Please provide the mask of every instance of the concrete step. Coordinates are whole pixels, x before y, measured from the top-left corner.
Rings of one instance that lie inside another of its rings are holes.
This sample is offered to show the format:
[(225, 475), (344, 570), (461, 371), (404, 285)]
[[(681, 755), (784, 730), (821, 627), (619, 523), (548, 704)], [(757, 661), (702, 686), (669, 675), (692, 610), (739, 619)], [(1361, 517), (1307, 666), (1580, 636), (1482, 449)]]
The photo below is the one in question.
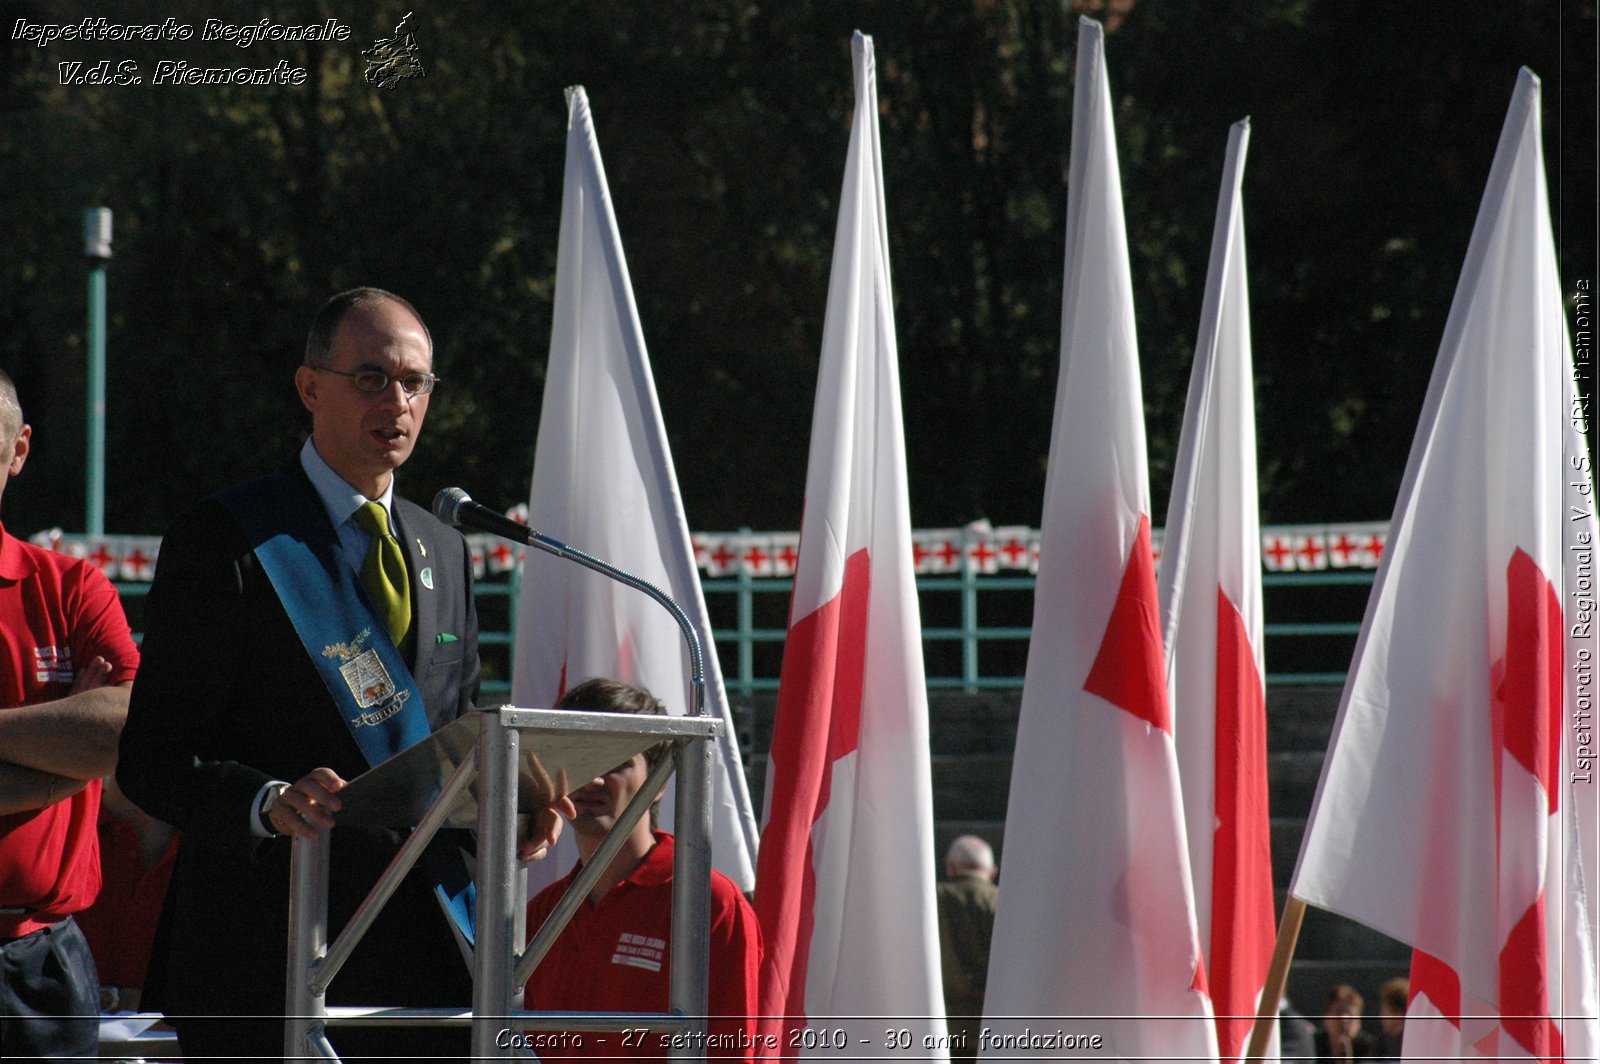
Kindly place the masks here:
[[(979, 754), (975, 755), (939, 755), (931, 758), (934, 817), (939, 822), (983, 821), (1003, 823), (1009, 791), (1011, 759), (1009, 755)], [(745, 763), (746, 776), (759, 820), (765, 788), (768, 757), (761, 753)]]
[[(973, 696), (971, 702), (945, 695), (935, 700), (944, 741), (935, 741), (932, 759), (935, 819), (939, 821), (1003, 821), (1009, 792), (1014, 733), (1013, 698)], [(1272, 839), (1274, 884), (1286, 886), (1297, 858), (1305, 821), (1311, 807), (1324, 759), (1321, 749), (1269, 752), (1269, 808), (1273, 816)], [(766, 759), (764, 746), (746, 760), (747, 779), (758, 808), (764, 795)], [(758, 735), (770, 725), (773, 706), (752, 708), (750, 718)], [(957, 720), (963, 705), (972, 707), (972, 720), (963, 725), (945, 724)], [(1302, 699), (1290, 705), (1307, 705)]]
[[(929, 695), (929, 728), (931, 752), (935, 754), (1011, 754), (1015, 746), (1017, 721), (1020, 707), (1020, 692), (982, 692), (974, 694), (937, 691)], [(776, 714), (776, 694), (771, 691), (731, 698), (737, 727), (741, 732), (742, 748), (758, 753), (770, 750)]]
[(979, 819), (1004, 821), (1009, 794), (1012, 757), (1008, 754), (972, 754), (968, 755), (936, 755), (932, 757), (933, 803), (935, 820)]
[[(987, 753), (1009, 754), (1014, 750), (1021, 700), (1020, 690), (971, 693), (933, 691), (929, 697), (929, 726), (931, 750), (936, 754)], [(1268, 693), (1267, 738), (1270, 752), (1323, 752), (1327, 747), (1340, 696), (1340, 688), (1329, 686), (1288, 686), (1272, 688)], [(776, 711), (776, 692), (761, 692), (732, 698), (737, 726), (751, 751), (761, 752), (769, 749)]]
[(1002, 755), (1009, 760), (1015, 748), (1020, 706), (1020, 691), (963, 694), (948, 692), (933, 692), (929, 700), (930, 751), (935, 755), (990, 754)]
[(776, 702), (776, 692), (759, 692), (746, 695), (729, 695), (729, 701), (740, 732), (741, 750), (746, 753), (763, 753), (770, 749)]
[(1323, 751), (1298, 751), (1274, 752), (1269, 749), (1268, 757), (1269, 811), (1272, 818), (1291, 818), (1303, 820), (1308, 816), (1314, 800), (1324, 758)]
[[(1411, 952), (1409, 947), (1379, 932), (1347, 918), (1308, 905), (1294, 954), (1297, 960), (1338, 960), (1342, 958), (1359, 958), (1408, 966)], [(1277, 906), (1280, 913), (1286, 897), (1286, 889), (1277, 890)]]
[(1267, 703), (1267, 741), (1269, 751), (1321, 751), (1327, 748), (1342, 689), (1336, 686), (1282, 686), (1269, 689)]
[(1286, 889), (1292, 877), (1303, 838), (1305, 823), (1303, 819), (1273, 816), (1270, 823), (1270, 840), (1272, 859), (1272, 878), (1274, 887), (1280, 890)]

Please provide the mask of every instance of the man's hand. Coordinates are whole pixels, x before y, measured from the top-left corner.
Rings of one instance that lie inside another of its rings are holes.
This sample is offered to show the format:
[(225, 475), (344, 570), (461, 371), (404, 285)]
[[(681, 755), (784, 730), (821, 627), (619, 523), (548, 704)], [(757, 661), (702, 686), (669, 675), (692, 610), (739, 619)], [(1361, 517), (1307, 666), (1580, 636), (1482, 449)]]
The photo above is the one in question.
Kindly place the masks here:
[(1323, 1018), (1323, 1026), (1328, 1038), (1330, 1057), (1335, 1060), (1353, 1060), (1353, 1035), (1359, 1030), (1360, 1018), (1343, 1012), (1334, 1014), (1325, 1014)]
[(335, 794), (346, 786), (346, 781), (330, 768), (319, 767), (281, 791), (268, 809), (267, 819), (274, 829), (283, 835), (299, 838), (315, 839), (335, 826), (335, 815), (342, 806)]
[(553, 782), (535, 754), (529, 752), (528, 759), (540, 792), (537, 800), (545, 804), (536, 814), (518, 817), (518, 859), (525, 861), (543, 860), (560, 836), (564, 817), (571, 818), (576, 816), (575, 807), (569, 795), (570, 787), (564, 767), (559, 768), (557, 778)]
[(112, 666), (106, 659), (97, 655), (84, 667), (75, 674), (70, 694), (75, 695), (110, 685)]

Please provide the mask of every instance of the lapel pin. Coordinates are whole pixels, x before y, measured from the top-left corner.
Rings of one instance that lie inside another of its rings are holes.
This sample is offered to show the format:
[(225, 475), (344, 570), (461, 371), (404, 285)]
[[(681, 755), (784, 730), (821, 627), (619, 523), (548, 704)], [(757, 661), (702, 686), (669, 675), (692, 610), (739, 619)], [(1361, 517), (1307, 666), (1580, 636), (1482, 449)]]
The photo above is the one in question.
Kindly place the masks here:
[(421, 557), (427, 557), (427, 550), (423, 541), (419, 537), (416, 541)]
[(431, 567), (425, 567), (421, 570), (420, 579), (423, 587), (429, 590), (434, 590), (434, 584)]

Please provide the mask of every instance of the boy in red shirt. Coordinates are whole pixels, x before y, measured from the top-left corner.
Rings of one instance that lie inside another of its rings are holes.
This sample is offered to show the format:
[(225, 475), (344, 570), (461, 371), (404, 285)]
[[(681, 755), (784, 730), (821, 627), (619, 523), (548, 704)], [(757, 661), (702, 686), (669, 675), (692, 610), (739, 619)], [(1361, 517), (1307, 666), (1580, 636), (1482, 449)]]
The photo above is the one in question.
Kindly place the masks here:
[[(623, 847), (530, 978), (525, 995), (526, 1007), (537, 1010), (667, 1011), (670, 956), (670, 905), (673, 871), (673, 835), (655, 829), (655, 807), (635, 825)], [(753, 1060), (754, 1030), (749, 1018), (756, 1012), (761, 933), (752, 909), (732, 881), (712, 870), (707, 1057)], [(528, 928), (537, 930), (643, 784), (651, 769), (670, 752), (665, 742), (627, 760), (570, 795), (578, 813), (571, 824), (581, 861), (568, 876), (546, 888), (528, 906)], [(641, 1039), (612, 1032), (534, 1032), (540, 1060), (552, 1061), (592, 1057), (665, 1057), (667, 1036), (657, 1033)], [(555, 708), (627, 713), (664, 714), (663, 704), (642, 689), (608, 679), (590, 679), (566, 692)]]

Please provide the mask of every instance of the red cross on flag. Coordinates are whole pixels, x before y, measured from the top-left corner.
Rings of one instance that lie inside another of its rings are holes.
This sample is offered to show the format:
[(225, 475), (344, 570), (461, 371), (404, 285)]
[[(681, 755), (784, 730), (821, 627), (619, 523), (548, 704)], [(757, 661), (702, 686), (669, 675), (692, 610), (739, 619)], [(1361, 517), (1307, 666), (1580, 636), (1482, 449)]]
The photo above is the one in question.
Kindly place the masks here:
[(1356, 526), (1336, 526), (1328, 527), (1326, 538), (1329, 564), (1334, 569), (1362, 567), (1366, 553), (1364, 548), (1365, 540), (1361, 529)]
[(1288, 571), (1294, 569), (1294, 558), (1290, 536), (1275, 533), (1262, 535), (1262, 556), (1264, 568), (1268, 571)]
[(119, 576), (118, 558), (116, 553), (110, 549), (109, 541), (102, 539), (93, 542), (92, 550), (88, 550), (86, 554), (87, 559), (98, 567), (108, 578), (115, 579)]
[(844, 1029), (849, 1057), (868, 1052), (900, 1060), (906, 1051), (884, 1045), (882, 1016), (908, 1031), (918, 1059), (945, 1059), (946, 1050), (923, 1051), (924, 1038), (942, 1039), (945, 1030), (934, 885), (933, 822), (926, 691), (913, 563), (896, 344), (893, 318), (872, 41), (857, 32), (852, 43), (856, 95), (826, 311), (798, 561), (769, 763), (756, 899), (765, 947), (760, 990), (764, 1032), (776, 1036), (780, 1053), (836, 1059), (841, 1047), (828, 1038), (815, 1050), (790, 1035)]
[[(124, 579), (144, 581), (148, 582), (153, 579), (156, 557), (156, 548), (147, 542), (139, 541), (128, 541), (122, 560), (122, 568)], [(152, 546), (149, 554), (144, 550), (144, 546)]]
[(1413, 946), (1412, 993), (1404, 1047), (1405, 1059), (1594, 1060), (1600, 1026), (1582, 849), (1576, 801), (1593, 802), (1577, 786), (1562, 747), (1576, 739), (1563, 642), (1570, 623), (1562, 560), (1575, 529), (1563, 493), (1567, 378), (1573, 373), (1544, 182), (1538, 78), (1525, 69), (1519, 76), (1447, 322), (1291, 889), (1297, 898), (1364, 923)]
[(955, 573), (960, 571), (963, 557), (962, 536), (960, 530), (944, 529), (918, 533), (914, 536), (912, 550), (916, 571), (920, 574), (934, 574)]
[(966, 568), (969, 572), (990, 575), (998, 572), (1000, 555), (995, 531), (986, 520), (971, 523), (965, 528), (963, 537), (966, 551)]
[(743, 572), (752, 577), (770, 577), (774, 575), (774, 548), (770, 537), (762, 535), (743, 536), (740, 557), (740, 567)]
[(1364, 568), (1377, 568), (1381, 561), (1386, 543), (1386, 531), (1368, 533), (1361, 541), (1361, 560)]
[(1061, 357), (1042, 522), (1042, 550), (1007, 814), (1003, 901), (997, 911), (984, 1012), (995, 1039), (985, 1047), (996, 1059), (1036, 1056), (1060, 1059), (1062, 1050), (1032, 1043), (1041, 1017), (1078, 1017), (1105, 1040), (1095, 1053), (1109, 1059), (1217, 1060), (1216, 1036), (1200, 952), (1168, 700), (1151, 548), (1146, 448), (1128, 252), (1101, 26), (1080, 18), (1069, 178)]
[(707, 539), (706, 568), (707, 574), (714, 577), (730, 575), (735, 569), (739, 560), (736, 537), (712, 537)]
[(1294, 536), (1294, 555), (1297, 568), (1304, 571), (1320, 571), (1328, 568), (1327, 536), (1320, 530), (1314, 531), (1306, 530)]
[(798, 534), (788, 533), (775, 533), (770, 538), (772, 550), (772, 568), (774, 576), (787, 577), (792, 576), (798, 561), (799, 539)]
[(496, 573), (507, 572), (514, 568), (517, 558), (516, 552), (503, 541), (496, 540), (488, 551), (488, 563), (490, 571)]
[(1245, 119), (1231, 129), (1199, 335), (1176, 465), (1159, 578), (1172, 708), (1198, 920), (1223, 1060), (1238, 1060), (1243, 1053), (1271, 957), (1275, 936), (1267, 783), (1262, 594), (1251, 344), (1241, 188), (1250, 125)]
[[(744, 890), (754, 885), (755, 823), (664, 425), (586, 94), (577, 86), (568, 90), (569, 126), (551, 342), (528, 509), (534, 527), (648, 581), (671, 596), (689, 617), (702, 643), (707, 709), (725, 723), (711, 780), (713, 865)], [(522, 577), (512, 691), (516, 705), (550, 707), (567, 687), (595, 675), (648, 687), (675, 715), (688, 712), (690, 667), (682, 634), (671, 616), (647, 596), (568, 561), (530, 550)], [(556, 858), (530, 865), (533, 888), (562, 875), (577, 857), (566, 831)], [(661, 803), (662, 828), (671, 831), (674, 800), (669, 793)]]
[(1027, 569), (1030, 564), (1032, 549), (1033, 531), (1026, 527), (1009, 526), (994, 529), (1001, 568), (1011, 569)]

